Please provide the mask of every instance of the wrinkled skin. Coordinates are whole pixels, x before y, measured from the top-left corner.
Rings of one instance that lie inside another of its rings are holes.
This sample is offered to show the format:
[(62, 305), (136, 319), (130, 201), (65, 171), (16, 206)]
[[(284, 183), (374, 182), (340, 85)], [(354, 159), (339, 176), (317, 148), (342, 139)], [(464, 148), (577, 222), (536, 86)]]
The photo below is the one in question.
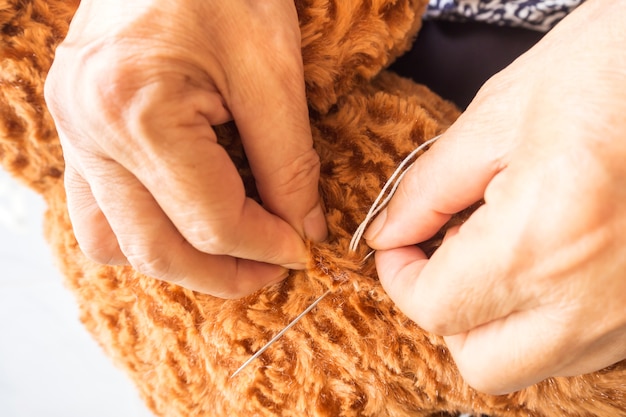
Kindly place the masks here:
[[(491, 393), (509, 393), (552, 376), (572, 376), (597, 370), (626, 358), (626, 88), (626, 1), (592, 0), (577, 9), (532, 49), (486, 83), (467, 110), (434, 147), (411, 169), (388, 207), (371, 226), (366, 235), (369, 245), (377, 249), (376, 263), (383, 286), (400, 308), (426, 330), (443, 335), (463, 376), (474, 388)], [(414, 244), (431, 237), (451, 216), (483, 198), (485, 202), (464, 224), (448, 231), (443, 243), (429, 260)]]
[[(303, 269), (307, 256), (304, 239), (324, 240), (326, 227), (318, 197), (319, 159), (312, 146), (305, 95), (297, 13), (293, 1), (253, 1), (151, 0), (113, 1), (83, 0), (73, 20), (67, 38), (59, 48), (46, 83), (46, 101), (55, 120), (62, 143), (66, 165), (65, 181), (70, 215), (81, 248), (92, 260), (107, 264), (130, 264), (142, 273), (221, 297), (240, 297), (287, 276), (287, 268)], [(264, 206), (246, 197), (240, 177), (226, 152), (218, 143), (212, 126), (234, 120), (238, 126)]]
[[(626, 101), (625, 2), (591, 0), (566, 19), (539, 44), (486, 84), (466, 112), (408, 174), (388, 208), (369, 229), (368, 243), (377, 250), (377, 264), (382, 284), (404, 312), (426, 329), (444, 336), (464, 378), (479, 390), (496, 393), (513, 391), (551, 376), (574, 375), (598, 369), (626, 358), (626, 237), (626, 163)], [(291, 1), (168, 1), (100, 2), (83, 0), (65, 42), (60, 46), (46, 85), (47, 102), (59, 130), (65, 156), (68, 203), (77, 238), (84, 252), (98, 262), (113, 264), (129, 263), (142, 273), (222, 297), (239, 297), (286, 276), (286, 268), (302, 268), (307, 255), (302, 238), (323, 239), (326, 232), (317, 192), (319, 161), (312, 147), (305, 100), (297, 16)], [(264, 205), (246, 198), (237, 172), (216, 139), (212, 126), (234, 119), (238, 125)], [(454, 214), (484, 197), (485, 203), (459, 228), (450, 229), (444, 243), (429, 261), (413, 244), (428, 239)]]

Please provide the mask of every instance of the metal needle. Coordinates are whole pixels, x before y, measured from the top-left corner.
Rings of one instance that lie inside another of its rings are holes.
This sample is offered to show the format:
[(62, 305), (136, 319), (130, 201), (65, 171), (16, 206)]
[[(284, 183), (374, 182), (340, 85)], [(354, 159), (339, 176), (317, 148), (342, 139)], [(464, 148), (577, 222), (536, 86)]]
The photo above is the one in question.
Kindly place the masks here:
[(329, 289), (323, 294), (318, 298), (292, 321), (261, 348), (252, 356), (246, 361), (233, 373), (230, 378), (233, 378), (237, 375), (247, 366), (253, 361), (257, 358), (301, 319), (303, 317), (308, 313), (325, 297), (332, 291)]

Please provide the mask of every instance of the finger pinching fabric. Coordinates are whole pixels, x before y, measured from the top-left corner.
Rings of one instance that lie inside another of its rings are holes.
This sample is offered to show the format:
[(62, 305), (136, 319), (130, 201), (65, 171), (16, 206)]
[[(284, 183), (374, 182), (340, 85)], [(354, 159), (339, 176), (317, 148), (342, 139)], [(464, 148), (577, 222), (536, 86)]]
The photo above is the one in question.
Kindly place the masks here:
[[(67, 284), (80, 308), (82, 322), (113, 362), (128, 374), (148, 406), (158, 416), (452, 416), (464, 413), (482, 413), (500, 417), (553, 416), (621, 416), (626, 408), (626, 362), (592, 374), (573, 378), (553, 378), (514, 394), (497, 397), (477, 393), (463, 382), (442, 339), (420, 329), (398, 310), (381, 289), (372, 260), (362, 261), (369, 251), (366, 245), (349, 246), (352, 237), (386, 182), (406, 155), (423, 143), (444, 131), (460, 114), (456, 108), (424, 87), (385, 71), (392, 60), (407, 49), (419, 28), (426, 0), (296, 0), (301, 27), (304, 67), (314, 143), (322, 163), (320, 188), (329, 227), (329, 239), (311, 247), (307, 270), (292, 273), (287, 279), (240, 300), (225, 300), (193, 292), (137, 273), (129, 267), (100, 265), (87, 260), (77, 245), (67, 212), (63, 183), (64, 163), (58, 137), (43, 100), (43, 84), (57, 44), (63, 39), (78, 2), (57, 0), (10, 0), (0, 4), (0, 51), (0, 161), (6, 170), (42, 195), (47, 203), (46, 234)], [(219, 140), (240, 170), (248, 195), (255, 197), (254, 183), (234, 125), (218, 126)], [(330, 290), (318, 305), (233, 379), (233, 372), (319, 297)], [(437, 237), (425, 245), (427, 252), (437, 246)]]

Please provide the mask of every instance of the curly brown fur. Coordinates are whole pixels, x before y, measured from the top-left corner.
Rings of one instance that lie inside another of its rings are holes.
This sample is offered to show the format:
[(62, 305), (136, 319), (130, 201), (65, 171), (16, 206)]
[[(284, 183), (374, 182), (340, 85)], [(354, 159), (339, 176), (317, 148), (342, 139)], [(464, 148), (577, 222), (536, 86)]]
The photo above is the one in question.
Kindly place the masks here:
[[(292, 274), (287, 280), (241, 300), (221, 300), (139, 275), (128, 267), (108, 267), (92, 263), (82, 255), (74, 238), (67, 213), (62, 180), (63, 162), (58, 140), (43, 101), (42, 84), (55, 47), (63, 35), (77, 2), (18, 0), (0, 3), (0, 20), (3, 58), (0, 76), (0, 159), (4, 167), (42, 193), (48, 202), (47, 235), (79, 305), (84, 324), (115, 363), (130, 375), (150, 409), (161, 416), (270, 415), (293, 416), (440, 416), (462, 412), (480, 412), (496, 416), (626, 416), (626, 362), (592, 374), (574, 378), (554, 378), (515, 394), (493, 397), (477, 393), (463, 383), (441, 339), (423, 331), (396, 309), (379, 285), (372, 262), (360, 261), (368, 249), (362, 246), (356, 254), (347, 254), (348, 241), (384, 182), (401, 159), (417, 145), (445, 129), (459, 113), (427, 89), (380, 70), (405, 48), (417, 27), (423, 1), (308, 0), (299, 2), (307, 83), (312, 108), (311, 121), (315, 144), (322, 160), (321, 191), (326, 207), (331, 236), (327, 242), (312, 247), (308, 270)], [(229, 379), (233, 371), (327, 288), (334, 289), (315, 309), (236, 378)], [(220, 138), (245, 176), (249, 192), (255, 192), (234, 127), (230, 125), (219, 127)]]
[(0, 32), (1, 36), (0, 51), (0, 117), (3, 121), (0, 125), (0, 158), (4, 167), (15, 176), (42, 194), (49, 185), (61, 178), (64, 166), (61, 149), (51, 117), (47, 112), (43, 96), (43, 86), (46, 74), (51, 64), (56, 46), (64, 37), (74, 10), (79, 1), (54, 2), (15, 0), (0, 0)]
[(378, 0), (356, 1), (334, 0), (303, 0), (296, 2), (301, 24), (303, 57), (308, 99), (312, 107), (322, 112), (327, 111), (337, 100), (341, 96), (349, 92), (357, 85), (369, 81), (393, 60), (408, 49), (421, 24), (420, 17), (427, 3), (422, 0)]

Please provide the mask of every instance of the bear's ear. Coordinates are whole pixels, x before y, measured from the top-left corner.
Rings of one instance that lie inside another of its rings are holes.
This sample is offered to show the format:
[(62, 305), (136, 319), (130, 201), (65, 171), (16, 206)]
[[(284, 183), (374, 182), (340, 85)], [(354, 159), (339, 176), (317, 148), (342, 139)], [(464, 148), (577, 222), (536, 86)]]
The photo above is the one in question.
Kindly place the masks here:
[(348, 94), (357, 84), (369, 81), (396, 58), (409, 48), (421, 24), (421, 18), (428, 0), (296, 0), (302, 35), (302, 47), (306, 85), (310, 105), (317, 111), (324, 113), (343, 95)]

